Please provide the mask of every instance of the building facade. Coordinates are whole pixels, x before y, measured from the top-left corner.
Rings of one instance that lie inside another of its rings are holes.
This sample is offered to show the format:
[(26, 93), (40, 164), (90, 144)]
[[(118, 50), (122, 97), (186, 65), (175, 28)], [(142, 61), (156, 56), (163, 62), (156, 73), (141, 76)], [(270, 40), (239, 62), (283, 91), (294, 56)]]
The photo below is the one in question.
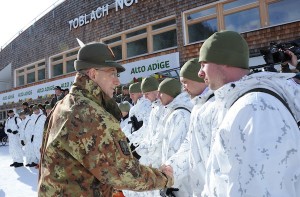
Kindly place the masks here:
[(117, 61), (125, 66), (126, 72), (121, 74), (120, 78), (122, 83), (127, 83), (138, 77), (144, 77), (156, 73), (177, 69), (189, 59), (197, 57), (202, 43), (214, 32), (222, 30), (232, 30), (240, 32), (248, 42), (253, 60), (252, 65), (264, 63), (255, 59), (256, 56), (261, 56), (260, 49), (268, 47), (271, 42), (286, 42), (300, 38), (300, 13), (298, 9), (298, 0), (201, 0), (93, 0), (89, 1), (83, 0), (65, 0), (50, 11), (24, 31), (0, 51), (0, 76), (2, 71), (9, 68), (10, 82), (0, 93), (0, 121), (6, 118), (5, 110), (13, 108), (20, 108), (22, 102), (37, 103), (49, 100), (54, 92), (53, 88), (58, 85), (68, 89), (71, 85), (75, 74), (73, 63), (80, 47), (77, 38), (84, 43), (99, 41), (108, 44), (114, 53)]

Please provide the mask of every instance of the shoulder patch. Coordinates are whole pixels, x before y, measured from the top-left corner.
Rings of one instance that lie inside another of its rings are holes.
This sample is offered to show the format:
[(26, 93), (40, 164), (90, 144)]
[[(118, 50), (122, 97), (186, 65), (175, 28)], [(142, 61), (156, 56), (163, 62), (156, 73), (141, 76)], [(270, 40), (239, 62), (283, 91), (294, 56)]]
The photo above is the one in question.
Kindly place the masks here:
[(124, 155), (130, 155), (130, 153), (128, 145), (126, 141), (124, 141), (120, 140), (119, 143), (121, 149)]

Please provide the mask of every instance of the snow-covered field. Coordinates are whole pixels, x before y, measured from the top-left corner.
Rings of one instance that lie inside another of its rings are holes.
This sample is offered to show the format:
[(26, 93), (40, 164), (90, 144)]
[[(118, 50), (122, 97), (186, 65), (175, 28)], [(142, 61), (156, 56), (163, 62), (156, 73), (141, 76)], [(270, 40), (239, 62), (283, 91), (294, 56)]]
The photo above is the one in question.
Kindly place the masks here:
[[(7, 146), (0, 146), (0, 197), (33, 197), (37, 196), (37, 188), (38, 170), (33, 167), (29, 168), (30, 167), (20, 167), (16, 168), (8, 166), (12, 163), (13, 163), (11, 158), (9, 154), (9, 147)], [(25, 157), (24, 160), (25, 162)]]

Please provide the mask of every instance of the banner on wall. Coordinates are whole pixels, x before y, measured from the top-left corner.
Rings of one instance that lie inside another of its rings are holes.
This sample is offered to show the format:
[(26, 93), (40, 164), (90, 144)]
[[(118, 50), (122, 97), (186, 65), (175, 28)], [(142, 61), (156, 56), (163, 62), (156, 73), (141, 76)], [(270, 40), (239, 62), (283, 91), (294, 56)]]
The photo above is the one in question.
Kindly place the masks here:
[(0, 97), (0, 105), (2, 105), (9, 104), (13, 102), (15, 103), (19, 102), (23, 102), (29, 99), (34, 99), (32, 100), (42, 97), (49, 97), (50, 100), (52, 98), (51, 97), (54, 93), (54, 88), (55, 86), (59, 86), (63, 89), (70, 88), (73, 83), (75, 77), (70, 77), (62, 79), (59, 80), (46, 83), (17, 90), (1, 94)]
[(119, 79), (120, 79), (121, 84), (126, 84), (130, 82), (135, 78), (147, 77), (154, 74), (155, 73), (157, 73), (173, 69), (178, 68), (180, 67), (179, 58), (179, 53), (177, 52), (165, 55), (155, 57), (143, 60), (121, 65), (126, 69), (124, 72), (120, 73)]
[[(156, 73), (162, 72), (180, 67), (179, 62), (179, 53), (178, 52), (170, 54), (155, 57), (139, 61), (126, 64), (122, 65), (127, 69), (121, 73), (119, 77), (121, 84), (126, 84), (131, 82), (135, 78), (147, 77)], [(75, 76), (66, 78), (50, 82), (29, 87), (13, 91), (0, 94), (0, 105), (11, 104), (12, 102), (17, 103), (26, 101), (30, 99), (34, 100), (43, 97), (49, 97), (49, 101), (54, 93), (54, 87), (59, 86), (63, 89), (70, 88), (74, 81)]]

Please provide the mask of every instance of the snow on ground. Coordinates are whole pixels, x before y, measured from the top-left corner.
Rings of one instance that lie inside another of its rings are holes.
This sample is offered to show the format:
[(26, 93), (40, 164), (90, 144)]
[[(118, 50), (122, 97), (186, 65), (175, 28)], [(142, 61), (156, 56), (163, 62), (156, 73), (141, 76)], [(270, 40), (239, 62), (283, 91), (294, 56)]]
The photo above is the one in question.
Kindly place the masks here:
[[(13, 163), (11, 158), (9, 154), (9, 148), (6, 144), (6, 146), (0, 146), (0, 197), (33, 197), (37, 196), (37, 186), (38, 174), (38, 170), (33, 167), (17, 167), (19, 168), (10, 167), (9, 165)], [(24, 160), (25, 162), (25, 157)]]

